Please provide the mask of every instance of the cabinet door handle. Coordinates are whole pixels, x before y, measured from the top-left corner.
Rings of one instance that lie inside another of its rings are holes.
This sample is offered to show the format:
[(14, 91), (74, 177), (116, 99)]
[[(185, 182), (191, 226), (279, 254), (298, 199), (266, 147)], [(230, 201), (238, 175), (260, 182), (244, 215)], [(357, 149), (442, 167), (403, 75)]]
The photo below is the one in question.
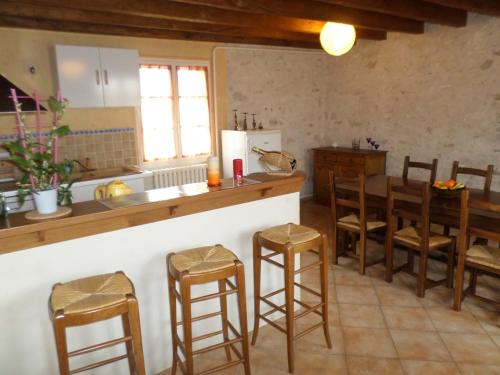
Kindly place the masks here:
[(108, 72), (106, 68), (104, 71), (104, 81), (107, 86), (108, 84)]
[(100, 75), (99, 70), (96, 69), (95, 71), (96, 77), (96, 81), (97, 85), (100, 85)]

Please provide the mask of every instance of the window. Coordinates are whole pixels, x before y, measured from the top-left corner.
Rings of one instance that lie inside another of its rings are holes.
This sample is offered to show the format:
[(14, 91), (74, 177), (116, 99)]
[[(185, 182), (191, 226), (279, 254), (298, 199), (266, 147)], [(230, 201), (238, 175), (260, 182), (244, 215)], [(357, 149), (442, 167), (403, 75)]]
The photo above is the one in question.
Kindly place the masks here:
[(208, 67), (204, 64), (184, 64), (169, 62), (140, 65), (141, 104), (143, 148), (144, 161), (148, 162), (160, 160), (185, 159), (210, 154), (212, 144), (211, 139), (210, 116), (208, 92)]

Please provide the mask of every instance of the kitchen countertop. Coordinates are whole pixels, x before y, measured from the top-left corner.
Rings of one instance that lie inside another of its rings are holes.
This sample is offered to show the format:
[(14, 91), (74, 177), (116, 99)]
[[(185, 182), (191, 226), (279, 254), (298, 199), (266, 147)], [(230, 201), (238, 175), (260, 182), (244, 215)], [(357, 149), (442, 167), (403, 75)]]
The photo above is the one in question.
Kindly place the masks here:
[(258, 173), (247, 176), (249, 183), (242, 186), (233, 186), (232, 180), (223, 180), (221, 187), (207, 187), (205, 183), (197, 183), (168, 188), (151, 190), (143, 193), (136, 193), (126, 197), (102, 201), (91, 201), (76, 203), (72, 206), (73, 211), (71, 216), (61, 219), (38, 222), (32, 222), (27, 220), (24, 213), (16, 213), (9, 215), (7, 219), (0, 220), (0, 254), (21, 250), (38, 246), (92, 235), (145, 224), (253, 201), (266, 198), (300, 191), (305, 176), (304, 172), (298, 172), (291, 176), (270, 176), (264, 173)]

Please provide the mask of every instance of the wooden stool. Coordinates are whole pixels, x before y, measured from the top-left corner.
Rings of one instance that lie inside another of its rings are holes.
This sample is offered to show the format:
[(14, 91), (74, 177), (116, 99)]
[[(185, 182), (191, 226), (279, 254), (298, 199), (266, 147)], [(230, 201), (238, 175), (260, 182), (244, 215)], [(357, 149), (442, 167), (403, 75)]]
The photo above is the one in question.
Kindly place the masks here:
[[(259, 328), (259, 318), (263, 320), (287, 335), (288, 368), (290, 373), (294, 373), (294, 340), (322, 326), (328, 348), (331, 348), (331, 343), (328, 322), (328, 247), (327, 236), (314, 229), (290, 223), (289, 224), (277, 226), (254, 234), (253, 240), (254, 284), (254, 301), (255, 307), (254, 328), (252, 340), (252, 345), (256, 344)], [(262, 260), (284, 269), (284, 288), (262, 296), (260, 294), (261, 259)], [(318, 266), (320, 267), (320, 275), (321, 293), (294, 281), (294, 276)], [(294, 321), (309, 314), (314, 313), (322, 317), (322, 321), (297, 334), (294, 334)], [(310, 250), (319, 256), (319, 261), (313, 263), (295, 270), (295, 254)], [(311, 306), (296, 299), (294, 295), (294, 285), (309, 293), (321, 298), (321, 303)], [(286, 315), (286, 330), (268, 318), (269, 315), (278, 311)], [(268, 299), (269, 298), (284, 291), (286, 304), (279, 306)], [(272, 309), (262, 314), (260, 312), (260, 301), (269, 305)], [(295, 315), (294, 308), (294, 302), (307, 309)], [(284, 255), (284, 265), (271, 258), (277, 255)], [(269, 255), (262, 255), (262, 246), (272, 251)]]
[[(105, 365), (127, 358), (131, 375), (145, 375), (145, 371), (142, 347), (138, 302), (134, 294), (134, 286), (121, 270), (115, 273), (89, 277), (68, 282), (63, 284), (59, 283), (54, 285), (52, 291), (49, 302), (51, 315), (51, 319), (53, 323), (59, 363), (60, 375), (67, 375), (81, 372)], [(112, 318), (121, 314), (124, 333), (124, 337), (73, 351), (68, 353), (66, 335), (66, 328), (88, 324)], [(116, 345), (125, 342), (127, 354), (96, 362), (70, 371), (69, 366), (69, 358)]]
[[(244, 266), (232, 252), (221, 245), (186, 250), (178, 253), (172, 253), (167, 256), (167, 264), (173, 352), (173, 361), (171, 375), (175, 375), (178, 364), (183, 374), (194, 375), (193, 357), (198, 354), (204, 353), (224, 347), (228, 362), (202, 372), (204, 375), (217, 372), (239, 364), (244, 364), (245, 375), (250, 375), (250, 371), (245, 287)], [(215, 317), (221, 315), (222, 330), (209, 333), (196, 337), (192, 337), (192, 322)], [(219, 298), (221, 310), (217, 312), (194, 317), (191, 313), (191, 304), (212, 299)], [(237, 294), (240, 325), (240, 333), (227, 318), (227, 296), (231, 294)], [(208, 283), (218, 281), (219, 292), (191, 299), (191, 286)], [(193, 342), (213, 337), (221, 334), (224, 340), (220, 343), (193, 351)], [(177, 323), (177, 300), (181, 303), (182, 321)], [(177, 330), (177, 325), (182, 325), (184, 341), (180, 339)], [(241, 343), (242, 347), (242, 355), (234, 344)], [(178, 352), (179, 347), (185, 359), (185, 364), (181, 359)], [(231, 360), (231, 349), (236, 356), (236, 360)], [(235, 276), (236, 285), (227, 278)], [(180, 286), (180, 293), (176, 288), (176, 280)], [(230, 338), (229, 332), (230, 330), (234, 338)]]

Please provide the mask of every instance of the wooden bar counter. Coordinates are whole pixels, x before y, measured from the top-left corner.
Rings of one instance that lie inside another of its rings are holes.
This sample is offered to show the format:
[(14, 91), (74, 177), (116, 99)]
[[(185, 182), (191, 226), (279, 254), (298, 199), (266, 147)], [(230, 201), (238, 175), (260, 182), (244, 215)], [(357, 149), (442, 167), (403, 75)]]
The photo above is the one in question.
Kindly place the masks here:
[[(300, 190), (305, 177), (301, 172), (289, 177), (276, 177), (259, 174), (250, 175), (246, 185), (234, 187), (231, 181), (224, 181), (221, 187), (207, 189), (206, 184), (193, 184), (129, 195), (121, 199), (78, 203), (73, 206), (72, 217), (42, 222), (28, 222), (22, 213), (11, 214), (7, 220), (0, 221), (0, 330), (2, 337), (0, 344), (0, 373), (42, 375), (57, 373), (57, 358), (51, 324), (48, 314), (47, 301), (54, 284), (93, 275), (123, 270), (135, 284), (140, 311), (146, 372), (153, 375), (171, 366), (170, 314), (169, 309), (165, 260), (167, 253), (220, 243), (234, 252), (245, 266), (249, 327), (253, 326), (253, 302), (252, 236), (255, 232), (275, 225), (300, 221)], [(81, 347), (120, 337), (122, 330), (121, 321), (113, 320), (104, 324), (99, 323), (70, 329), (70, 341), (73, 347)], [(262, 294), (281, 288), (282, 274), (274, 267), (262, 268)], [(219, 319), (193, 325), (193, 335), (197, 336), (218, 330)], [(219, 310), (219, 301), (193, 307), (193, 316)], [(116, 374), (127, 373), (127, 362), (120, 361), (109, 366), (103, 374)], [(72, 367), (79, 367), (99, 359), (95, 353), (89, 353), (86, 358), (73, 358)], [(215, 292), (216, 284), (193, 289), (193, 295)], [(109, 348), (106, 358), (122, 354), (122, 347)], [(237, 312), (236, 302), (230, 299), (227, 304), (230, 317)]]

